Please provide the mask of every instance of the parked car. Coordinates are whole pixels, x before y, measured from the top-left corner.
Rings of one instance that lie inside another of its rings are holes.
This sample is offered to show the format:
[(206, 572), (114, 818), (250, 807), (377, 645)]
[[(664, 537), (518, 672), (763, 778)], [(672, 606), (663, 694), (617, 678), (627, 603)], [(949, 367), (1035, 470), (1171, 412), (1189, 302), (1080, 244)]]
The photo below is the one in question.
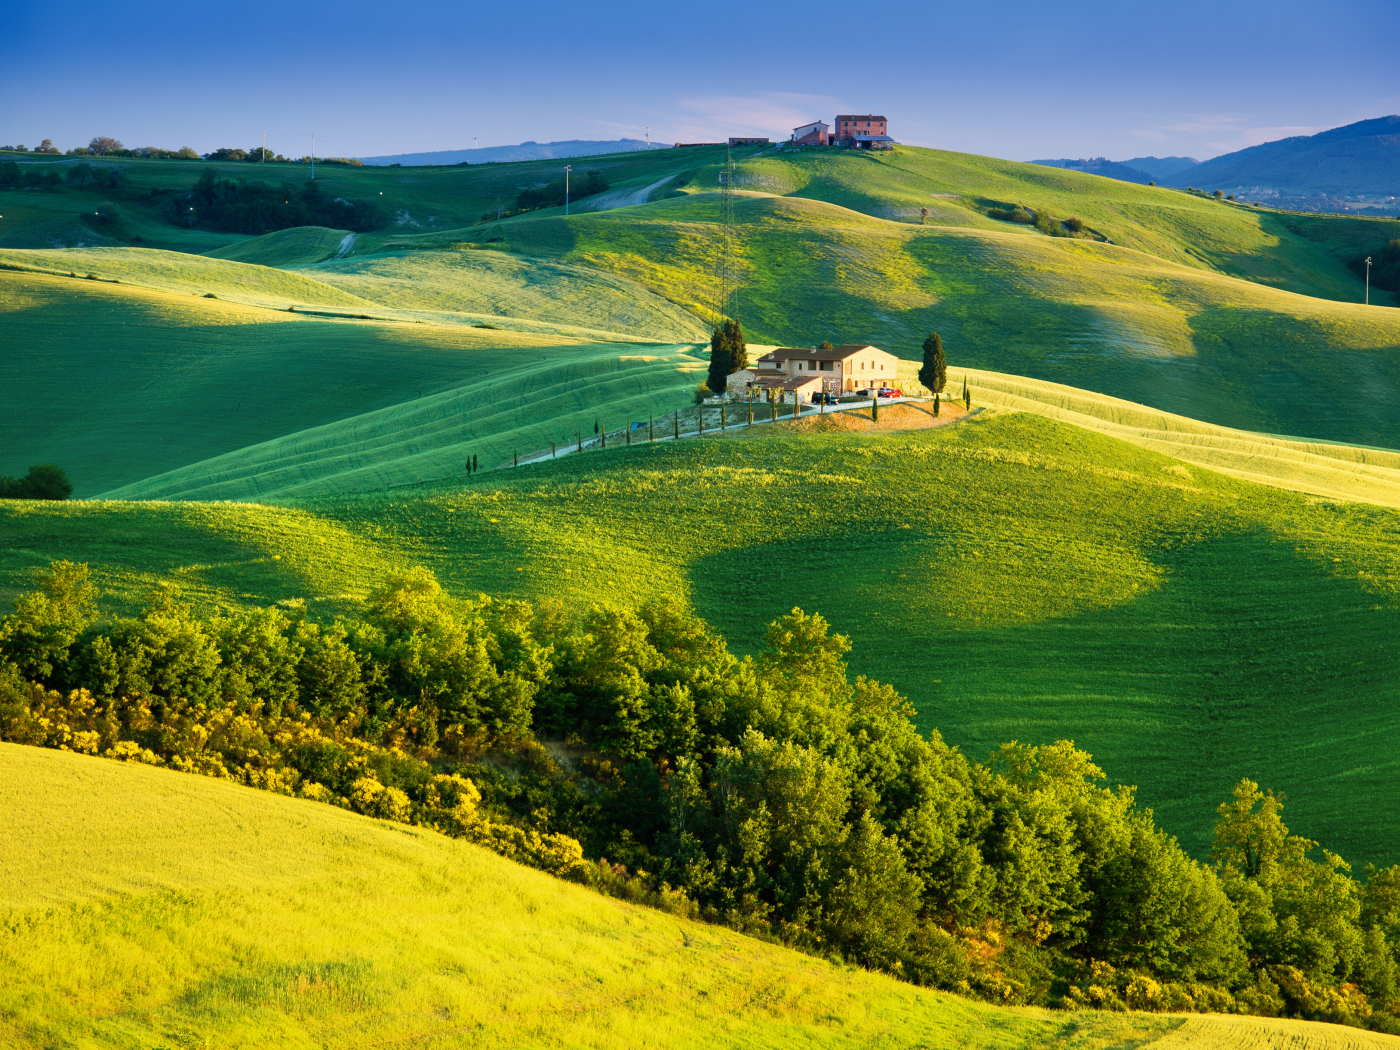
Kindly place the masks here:
[(895, 388), (882, 388), (878, 390), (878, 395), (883, 398), (897, 398), (902, 396), (902, 391)]
[(811, 404), (836, 404), (839, 400), (838, 395), (829, 391), (823, 392), (816, 392), (811, 395)]

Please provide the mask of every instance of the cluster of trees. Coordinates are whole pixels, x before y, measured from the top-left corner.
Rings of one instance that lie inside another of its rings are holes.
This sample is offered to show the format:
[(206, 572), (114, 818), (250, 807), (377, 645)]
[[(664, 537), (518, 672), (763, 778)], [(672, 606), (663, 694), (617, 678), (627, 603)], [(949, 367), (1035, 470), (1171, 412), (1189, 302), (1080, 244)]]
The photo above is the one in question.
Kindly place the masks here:
[(306, 180), (300, 187), (285, 181), (276, 186), (262, 181), (223, 179), (215, 168), (205, 168), (190, 192), (169, 195), (161, 206), (166, 219), (172, 223), (226, 231), (258, 234), (302, 225), (318, 225), (364, 232), (382, 226), (383, 218), (379, 206), (368, 201), (326, 196), (316, 180)]
[(1073, 216), (1063, 220), (1057, 219), (1044, 207), (1033, 212), (1018, 204), (1009, 206), (995, 206), (987, 209), (986, 214), (991, 218), (1001, 221), (1032, 225), (1046, 235), (1056, 237), (1088, 237), (1092, 236), (1080, 218)]
[(53, 165), (38, 165), (28, 164), (22, 165), (14, 161), (0, 162), (0, 189), (37, 188), (51, 191), (57, 188), (63, 179)]
[[(211, 161), (259, 163), (263, 162), (294, 163), (311, 163), (312, 159), (310, 155), (294, 158), (286, 157), (260, 146), (247, 150), (236, 148), (221, 148), (203, 155), (203, 159)], [(353, 158), (316, 158), (316, 163), (326, 165), (336, 165), (364, 167), (363, 162)]]
[(54, 146), (51, 139), (44, 138), (40, 146), (35, 148), (31, 151), (26, 146), (22, 144), (15, 146), (0, 146), (0, 151), (23, 153), (30, 153), (48, 155), (59, 155), (60, 151)]
[(581, 177), (568, 180), (561, 178), (540, 187), (527, 188), (518, 193), (513, 208), (483, 213), (481, 221), (485, 222), (543, 208), (563, 206), (567, 200), (577, 201), (608, 190), (611, 186), (601, 171), (591, 170)]
[(53, 464), (31, 465), (25, 476), (18, 479), (11, 476), (0, 475), (0, 499), (65, 500), (72, 494), (73, 487), (62, 467)]
[(1399, 1031), (1396, 944), (1400, 934), (1400, 866), (1353, 878), (1340, 858), (1286, 829), (1281, 799), (1244, 780), (1219, 810), (1210, 862), (1191, 859), (1125, 788), (1107, 789), (1090, 756), (1068, 743), (1001, 746), (983, 763), (914, 728), (909, 704), (889, 686), (847, 673), (847, 640), (799, 609), (773, 623), (757, 656), (737, 658), (707, 625), (671, 602), (569, 615), (558, 603), (451, 599), (423, 568), (391, 577), (368, 599), (362, 620), (315, 624), (297, 603), (202, 620), (168, 587), (155, 591), (141, 615), (97, 621), (97, 596), (84, 566), (56, 562), (0, 625), (0, 737), (224, 777), (470, 838), (523, 862), (829, 957), (858, 961), (908, 979), (1002, 1002), (1287, 1014)]

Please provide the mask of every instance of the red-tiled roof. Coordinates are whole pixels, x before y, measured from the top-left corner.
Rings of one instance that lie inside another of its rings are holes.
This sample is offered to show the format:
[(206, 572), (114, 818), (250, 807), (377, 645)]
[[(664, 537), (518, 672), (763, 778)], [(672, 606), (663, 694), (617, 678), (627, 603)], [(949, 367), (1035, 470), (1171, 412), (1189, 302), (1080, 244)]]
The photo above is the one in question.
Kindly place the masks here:
[(845, 344), (830, 350), (799, 348), (787, 348), (781, 347), (761, 356), (758, 360), (762, 362), (770, 361), (778, 363), (794, 359), (801, 359), (821, 361), (843, 360), (867, 349), (880, 349), (869, 344)]

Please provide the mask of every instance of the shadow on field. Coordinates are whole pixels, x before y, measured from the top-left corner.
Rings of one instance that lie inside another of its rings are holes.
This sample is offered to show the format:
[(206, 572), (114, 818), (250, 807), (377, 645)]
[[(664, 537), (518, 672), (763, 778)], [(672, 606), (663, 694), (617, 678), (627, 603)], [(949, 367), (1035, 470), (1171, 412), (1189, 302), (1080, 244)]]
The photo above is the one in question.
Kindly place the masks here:
[[(1144, 548), (1153, 571), (1130, 594), (1105, 582), (1096, 595), (1083, 592), (1089, 561), (1070, 550), (1058, 558), (1021, 558), (1016, 589), (995, 578), (973, 587), (967, 573), (999, 575), (995, 561), (975, 559), (957, 538), (901, 531), (824, 537), (717, 554), (696, 565), (692, 574), (697, 611), (725, 632), (736, 650), (754, 651), (762, 645), (762, 626), (794, 606), (820, 612), (853, 641), (852, 670), (892, 683), (916, 705), (918, 722), (979, 759), (1001, 742), (1039, 743), (1069, 738), (1092, 753), (1110, 780), (1137, 783), (1140, 797), (1197, 857), (1208, 849), (1215, 807), (1242, 775), (1289, 794), (1288, 824), (1356, 863), (1393, 863), (1400, 798), (1400, 706), (1393, 684), (1400, 669), (1400, 608), (1363, 589), (1355, 578), (1335, 575), (1295, 551), (1294, 540), (1255, 530)], [(1055, 600), (1056, 589), (1077, 597)]]

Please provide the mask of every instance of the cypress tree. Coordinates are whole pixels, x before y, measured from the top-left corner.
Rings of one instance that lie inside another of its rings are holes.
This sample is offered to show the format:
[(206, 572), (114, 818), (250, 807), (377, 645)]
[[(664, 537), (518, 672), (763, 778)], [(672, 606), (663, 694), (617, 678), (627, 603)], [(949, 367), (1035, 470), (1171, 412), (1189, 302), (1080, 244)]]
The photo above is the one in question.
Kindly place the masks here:
[(477, 455), (473, 453), (472, 460), (472, 465), (473, 473), (479, 469), (479, 464)]
[(879, 400), (878, 389), (872, 393), (872, 422), (878, 423), (879, 415)]
[(937, 394), (945, 390), (947, 365), (941, 337), (936, 332), (930, 332), (923, 344), (923, 362), (918, 374), (919, 381), (929, 390)]
[(747, 349), (740, 323), (733, 319), (727, 319), (713, 330), (711, 342), (711, 356), (709, 364), (707, 386), (715, 395), (724, 394), (728, 377), (735, 371), (747, 366)]
[(934, 411), (934, 416), (938, 417), (940, 413), (940, 395), (935, 392)]

